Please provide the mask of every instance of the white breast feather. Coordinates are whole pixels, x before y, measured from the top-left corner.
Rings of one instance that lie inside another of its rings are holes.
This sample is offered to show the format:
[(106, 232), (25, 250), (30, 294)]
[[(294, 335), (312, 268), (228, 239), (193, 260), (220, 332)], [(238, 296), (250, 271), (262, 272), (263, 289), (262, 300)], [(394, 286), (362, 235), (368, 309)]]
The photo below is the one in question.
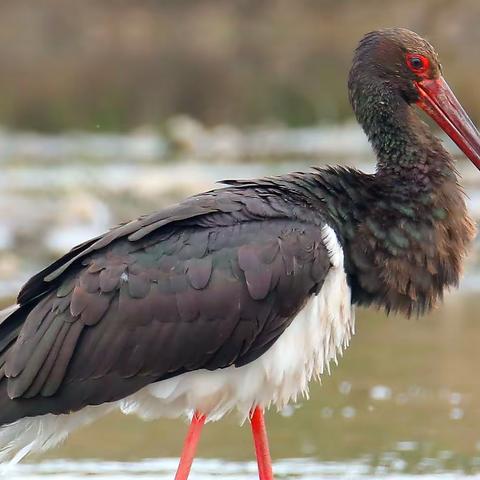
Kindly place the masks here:
[(291, 401), (296, 401), (300, 395), (308, 396), (308, 382), (329, 370), (330, 361), (337, 361), (337, 356), (347, 347), (354, 332), (354, 313), (351, 303), (351, 294), (344, 271), (343, 252), (334, 232), (328, 225), (323, 229), (324, 243), (328, 250), (332, 265), (318, 294), (310, 299), (281, 336), (269, 350), (255, 361), (239, 368), (233, 366), (215, 371), (201, 370), (187, 373), (149, 385), (132, 395), (120, 401), (93, 407), (87, 407), (78, 412), (66, 415), (47, 415), (23, 419), (0, 428), (0, 461), (14, 456), (14, 461), (18, 461), (30, 452), (47, 450), (66, 438), (69, 432), (117, 408), (126, 414), (134, 413), (145, 419), (191, 415), (196, 409), (208, 414), (208, 420), (216, 420), (232, 410), (237, 410), (244, 421), (252, 407), (257, 405), (266, 408), (273, 404), (280, 409)]

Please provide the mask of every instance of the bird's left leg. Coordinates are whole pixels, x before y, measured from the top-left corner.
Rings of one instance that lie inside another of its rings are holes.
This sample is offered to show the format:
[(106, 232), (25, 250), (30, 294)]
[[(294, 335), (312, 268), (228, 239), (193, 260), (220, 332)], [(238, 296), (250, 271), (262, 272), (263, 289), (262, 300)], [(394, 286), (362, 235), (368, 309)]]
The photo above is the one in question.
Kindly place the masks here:
[(273, 480), (273, 475), (271, 459), (268, 442), (268, 439), (265, 425), (263, 409), (256, 407), (251, 411), (251, 427), (254, 440), (256, 454), (259, 474), (259, 480)]
[(189, 475), (195, 454), (196, 448), (199, 441), (201, 432), (206, 419), (205, 415), (199, 414), (198, 412), (194, 412), (192, 419), (184, 444), (178, 468), (175, 476), (175, 480), (187, 480)]

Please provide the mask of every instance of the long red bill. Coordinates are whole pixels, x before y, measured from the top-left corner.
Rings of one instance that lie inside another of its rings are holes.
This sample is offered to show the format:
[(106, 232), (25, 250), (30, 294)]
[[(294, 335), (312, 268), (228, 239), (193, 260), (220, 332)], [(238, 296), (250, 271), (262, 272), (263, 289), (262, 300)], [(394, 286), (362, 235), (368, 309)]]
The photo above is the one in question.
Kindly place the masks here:
[(425, 111), (449, 136), (480, 171), (480, 135), (477, 129), (453, 93), (442, 76), (437, 79), (427, 79), (416, 83), (420, 98), (416, 104)]

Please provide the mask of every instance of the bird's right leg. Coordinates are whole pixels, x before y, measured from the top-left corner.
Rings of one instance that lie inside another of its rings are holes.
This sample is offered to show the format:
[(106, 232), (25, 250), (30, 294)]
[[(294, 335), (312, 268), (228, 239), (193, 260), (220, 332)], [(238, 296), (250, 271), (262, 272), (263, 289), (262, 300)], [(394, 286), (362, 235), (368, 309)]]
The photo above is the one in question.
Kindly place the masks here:
[(189, 475), (195, 454), (196, 449), (199, 441), (202, 429), (206, 419), (205, 415), (194, 412), (192, 419), (184, 444), (178, 468), (176, 473), (175, 480), (187, 480)]
[(263, 410), (257, 406), (252, 410), (250, 419), (251, 423), (251, 428), (254, 440), (256, 454), (259, 474), (259, 480), (274, 480), (272, 469), (271, 458), (269, 449), (267, 433), (265, 425)]

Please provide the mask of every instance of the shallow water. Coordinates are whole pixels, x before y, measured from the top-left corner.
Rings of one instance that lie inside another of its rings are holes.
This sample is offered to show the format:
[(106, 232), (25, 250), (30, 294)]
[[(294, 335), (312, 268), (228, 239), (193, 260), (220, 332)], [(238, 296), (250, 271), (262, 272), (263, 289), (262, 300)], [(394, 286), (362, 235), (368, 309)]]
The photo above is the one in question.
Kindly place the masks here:
[[(277, 478), (306, 479), (337, 478), (452, 479), (476, 474), (480, 478), (480, 383), (478, 379), (480, 320), (478, 252), (474, 250), (459, 292), (448, 295), (444, 306), (422, 320), (389, 317), (373, 310), (359, 310), (357, 318), (357, 333), (344, 357), (320, 385), (312, 385), (311, 398), (280, 412), (269, 412), (267, 419)], [(163, 158), (164, 150), (155, 143), (133, 147), (123, 140), (123, 148), (136, 158), (134, 162), (111, 158), (116, 149), (107, 142), (103, 144), (103, 157), (86, 159), (66, 140), (46, 139), (41, 150), (34, 136), (19, 154), (18, 147), (24, 145), (18, 138), (1, 137), (2, 171), (0, 180), (0, 300), (5, 306), (25, 279), (43, 265), (74, 244), (99, 233), (116, 223), (157, 208), (192, 193), (212, 187), (216, 181), (226, 177), (251, 177), (303, 169), (310, 164), (336, 163), (343, 152), (330, 152), (333, 156), (278, 158), (276, 162), (223, 164), (218, 156), (195, 163), (194, 153), (175, 158)], [(141, 479), (161, 479), (172, 478), (187, 426), (182, 420), (141, 421), (133, 417), (111, 415), (73, 434), (62, 447), (8, 471), (8, 479), (50, 478)], [(194, 464), (192, 479), (255, 479), (256, 470), (248, 425), (240, 426), (233, 415), (220, 422), (206, 426), (199, 449), (199, 460)], [(459, 166), (465, 176), (470, 208), (476, 218), (480, 218), (480, 179), (463, 163)], [(358, 165), (371, 171), (374, 165), (367, 154)]]
[[(65, 460), (46, 462), (34, 465), (23, 465), (8, 473), (10, 480), (29, 480), (47, 478), (70, 480), (89, 478), (97, 480), (169, 480), (173, 478), (178, 460), (174, 458), (150, 459), (137, 462), (125, 462), (85, 461), (74, 462)], [(404, 462), (400, 459), (396, 460), (395, 471), (389, 473), (385, 467), (371, 467), (367, 461), (343, 462), (321, 462), (310, 459), (299, 458), (281, 460), (275, 463), (275, 479), (327, 480), (334, 478), (341, 478), (351, 480), (370, 478), (396, 480), (427, 480), (431, 479), (442, 480), (455, 480), (463, 475), (460, 471), (432, 474), (426, 473), (412, 474), (399, 472), (402, 468)], [(231, 462), (219, 460), (197, 459), (191, 474), (192, 480), (207, 480), (223, 478), (231, 480), (253, 480), (258, 479), (257, 468), (255, 462)], [(468, 478), (479, 479), (480, 475), (469, 475)]]

